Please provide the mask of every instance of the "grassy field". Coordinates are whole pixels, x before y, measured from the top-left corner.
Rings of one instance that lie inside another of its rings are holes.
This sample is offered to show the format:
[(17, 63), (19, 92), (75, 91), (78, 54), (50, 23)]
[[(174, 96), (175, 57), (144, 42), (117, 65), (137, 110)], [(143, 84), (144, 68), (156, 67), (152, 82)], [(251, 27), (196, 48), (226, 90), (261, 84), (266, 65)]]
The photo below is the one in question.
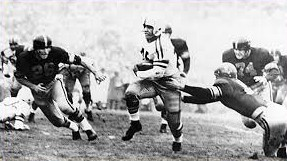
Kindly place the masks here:
[(81, 133), (83, 140), (73, 141), (69, 130), (52, 126), (38, 109), (36, 117), (36, 123), (27, 123), (31, 126), (31, 131), (6, 131), (1, 126), (0, 133), (1, 151), (0, 156), (0, 160), (9, 161), (13, 160), (22, 161), (28, 160), (35, 161), (88, 160), (147, 160), (149, 161), (156, 160), (247, 160), (257, 152), (259, 160), (279, 160), (281, 159), (269, 158), (264, 157), (261, 147), (262, 141), (262, 131), (258, 126), (253, 130), (246, 129), (241, 123), (239, 115), (232, 111), (228, 111), (221, 113), (210, 113), (200, 114), (187, 112), (183, 113), (184, 131), (183, 151), (173, 154), (171, 148), (172, 138), (171, 133), (165, 134), (159, 133), (160, 116), (158, 112), (141, 112), (141, 119), (143, 126), (143, 131), (139, 133), (130, 141), (125, 142), (121, 140), (121, 137), (129, 126), (129, 122), (126, 111), (93, 111), (98, 114), (95, 116), (95, 120), (92, 124), (99, 136), (99, 140), (88, 142), (85, 133)]

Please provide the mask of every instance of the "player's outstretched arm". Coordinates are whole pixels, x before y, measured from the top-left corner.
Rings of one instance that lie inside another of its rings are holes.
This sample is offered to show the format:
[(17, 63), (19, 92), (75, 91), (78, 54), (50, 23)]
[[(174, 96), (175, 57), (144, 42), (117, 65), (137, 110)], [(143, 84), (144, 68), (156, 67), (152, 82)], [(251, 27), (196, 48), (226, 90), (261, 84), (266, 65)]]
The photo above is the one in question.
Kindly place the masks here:
[(106, 78), (106, 76), (102, 74), (101, 74), (98, 72), (97, 71), (93, 64), (88, 62), (89, 61), (87, 61), (83, 59), (82, 58), (80, 65), (81, 65), (91, 71), (94, 75), (97, 82), (99, 83), (105, 80)]
[(191, 86), (185, 85), (183, 89), (181, 89), (182, 91), (191, 95), (183, 98), (183, 102), (190, 103), (202, 104), (214, 102), (218, 101), (217, 98), (220, 98), (216, 95), (215, 91), (219, 88), (214, 86), (213, 86), (210, 88), (206, 88)]

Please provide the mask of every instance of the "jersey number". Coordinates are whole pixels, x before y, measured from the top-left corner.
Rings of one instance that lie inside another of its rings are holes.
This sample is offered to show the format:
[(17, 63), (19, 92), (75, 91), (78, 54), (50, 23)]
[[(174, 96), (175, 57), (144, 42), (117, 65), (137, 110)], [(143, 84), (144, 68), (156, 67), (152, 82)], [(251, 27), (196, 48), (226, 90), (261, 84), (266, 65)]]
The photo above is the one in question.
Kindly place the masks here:
[(249, 73), (250, 76), (256, 76), (257, 74), (257, 73), (254, 67), (252, 62), (249, 62), (249, 63), (246, 67), (245, 63), (241, 62), (242, 63), (237, 63), (235, 64), (238, 72), (238, 75), (242, 77), (243, 75), (244, 77), (244, 73)]
[(54, 74), (55, 68), (53, 67), (55, 67), (54, 63), (46, 63), (43, 65), (37, 65), (33, 67), (32, 68), (33, 75), (34, 79), (41, 78), (43, 76), (47, 76), (45, 77), (52, 76)]

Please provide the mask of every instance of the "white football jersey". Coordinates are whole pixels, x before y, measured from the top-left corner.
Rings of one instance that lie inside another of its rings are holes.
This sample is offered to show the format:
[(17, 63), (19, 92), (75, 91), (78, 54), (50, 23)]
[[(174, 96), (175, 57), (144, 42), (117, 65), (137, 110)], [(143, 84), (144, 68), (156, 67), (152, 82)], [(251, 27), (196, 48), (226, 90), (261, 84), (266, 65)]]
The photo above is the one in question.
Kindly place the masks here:
[(15, 116), (19, 116), (24, 115), (25, 117), (29, 115), (31, 107), (24, 101), (18, 98), (14, 97), (6, 97), (0, 104), (0, 122), (4, 122), (6, 121), (15, 119)]
[[(161, 34), (161, 36), (154, 41), (150, 43), (146, 42), (143, 45), (141, 52), (143, 60), (148, 60), (156, 62), (160, 62), (164, 60), (168, 60), (168, 65), (166, 66), (162, 75), (163, 76), (161, 77), (170, 76), (178, 72), (177, 63), (177, 56), (175, 52), (174, 51), (174, 47), (171, 42), (169, 35), (165, 34)], [(163, 71), (159, 71), (160, 74)]]

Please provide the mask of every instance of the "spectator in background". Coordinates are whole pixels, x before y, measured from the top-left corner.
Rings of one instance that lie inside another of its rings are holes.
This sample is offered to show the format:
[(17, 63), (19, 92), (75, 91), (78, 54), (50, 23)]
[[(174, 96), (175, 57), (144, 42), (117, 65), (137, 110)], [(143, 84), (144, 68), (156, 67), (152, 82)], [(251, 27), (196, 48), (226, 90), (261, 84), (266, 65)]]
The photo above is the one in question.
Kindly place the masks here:
[(113, 76), (111, 77), (109, 85), (108, 92), (107, 105), (109, 109), (117, 109), (119, 108), (124, 97), (124, 92), (123, 88), (122, 88), (124, 84), (123, 80), (118, 71), (115, 71)]
[(91, 91), (93, 96), (94, 96), (95, 102), (94, 106), (95, 104), (98, 110), (99, 109), (106, 109), (107, 107), (108, 93), (109, 89), (110, 79), (107, 74), (105, 68), (101, 68), (100, 71), (102, 74), (107, 76), (106, 80), (103, 82), (99, 84), (96, 83), (94, 87), (95, 94), (93, 94), (93, 90)]

